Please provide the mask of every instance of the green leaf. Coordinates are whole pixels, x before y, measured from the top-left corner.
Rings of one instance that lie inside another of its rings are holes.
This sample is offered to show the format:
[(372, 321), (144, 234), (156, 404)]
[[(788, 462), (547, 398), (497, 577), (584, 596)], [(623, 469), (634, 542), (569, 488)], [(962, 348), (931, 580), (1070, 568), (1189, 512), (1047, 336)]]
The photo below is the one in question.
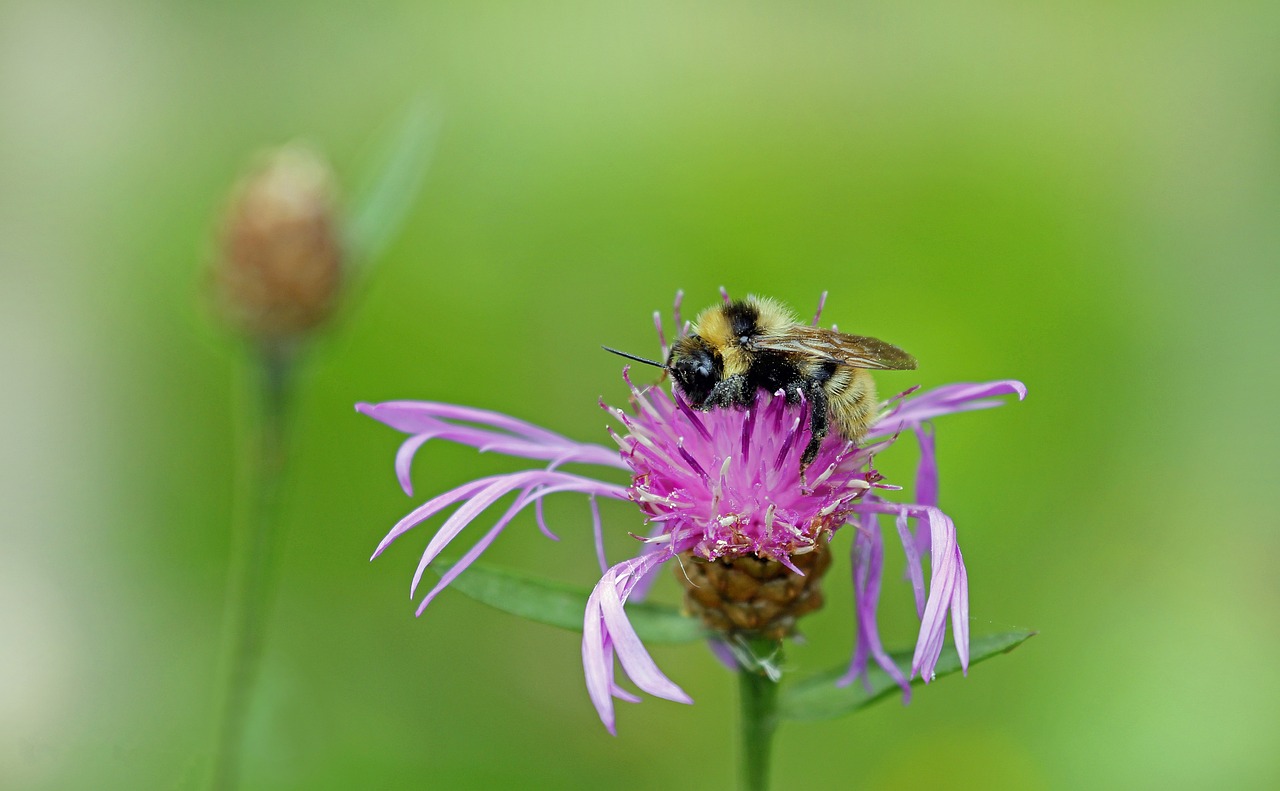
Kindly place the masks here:
[[(505, 612), (537, 622), (581, 632), (589, 589), (518, 572), (474, 563), (449, 586), (475, 600)], [(631, 623), (643, 641), (672, 644), (694, 642), (708, 637), (699, 621), (683, 614), (676, 607), (648, 602), (627, 604), (626, 609)], [(437, 575), (448, 569), (450, 564), (442, 563), (440, 569), (430, 567)]]
[[(779, 715), (783, 719), (802, 720), (816, 720), (833, 718), (854, 712), (892, 694), (901, 688), (879, 667), (871, 667), (868, 672), (870, 691), (859, 678), (846, 687), (838, 687), (835, 682), (847, 672), (847, 665), (785, 685), (780, 694)], [(1015, 631), (973, 639), (970, 645), (970, 666), (1010, 651), (1037, 633), (1030, 631)], [(960, 670), (960, 662), (953, 646), (949, 645), (942, 651), (934, 677), (940, 678)], [(892, 652), (891, 656), (898, 668), (909, 668), (913, 651)], [(920, 686), (923, 679), (914, 679), (911, 686)]]
[(377, 145), (365, 175), (347, 214), (346, 239), (356, 265), (366, 264), (381, 254), (400, 228), (417, 196), (433, 155), (440, 127), (440, 118), (424, 98), (409, 105), (396, 129)]

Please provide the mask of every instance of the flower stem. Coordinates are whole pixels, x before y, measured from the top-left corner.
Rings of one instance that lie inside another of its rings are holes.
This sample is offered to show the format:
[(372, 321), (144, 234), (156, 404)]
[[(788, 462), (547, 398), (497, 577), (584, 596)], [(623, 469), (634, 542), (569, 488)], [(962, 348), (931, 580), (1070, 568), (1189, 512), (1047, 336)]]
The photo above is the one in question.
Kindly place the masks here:
[(245, 446), (239, 475), (221, 662), (213, 750), (213, 763), (208, 786), (212, 791), (228, 791), (237, 787), (245, 726), (260, 662), (275, 587), (281, 532), (278, 516), (286, 458), (286, 433), (293, 360), (291, 347), (266, 341), (255, 349), (253, 377), (254, 403), (243, 430)]
[(746, 791), (766, 791), (769, 786), (772, 740), (778, 723), (777, 716), (778, 673), (777, 662), (780, 657), (780, 642), (768, 641), (767, 645), (762, 643), (751, 646), (750, 653), (761, 659), (745, 663), (739, 651), (739, 684), (741, 703), (741, 745), (742, 753), (740, 787)]

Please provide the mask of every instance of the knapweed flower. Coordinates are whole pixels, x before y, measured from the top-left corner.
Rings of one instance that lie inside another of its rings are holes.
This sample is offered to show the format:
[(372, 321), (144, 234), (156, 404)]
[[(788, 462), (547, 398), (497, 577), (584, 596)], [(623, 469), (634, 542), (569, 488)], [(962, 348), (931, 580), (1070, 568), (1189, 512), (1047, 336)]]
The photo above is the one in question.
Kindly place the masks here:
[[(429, 439), (445, 439), (493, 452), (546, 462), (545, 466), (479, 479), (432, 498), (401, 519), (377, 547), (374, 558), (406, 531), (455, 504), (460, 504), (427, 544), (413, 580), (413, 596), (426, 568), (465, 527), (506, 494), (516, 497), (492, 528), (440, 577), (418, 607), (419, 615), (432, 599), (481, 555), (520, 511), (534, 504), (540, 529), (551, 536), (542, 515), (541, 498), (556, 492), (577, 492), (591, 496), (597, 549), (603, 574), (588, 600), (584, 617), (582, 652), (588, 694), (609, 732), (616, 732), (612, 698), (638, 700), (614, 681), (614, 658), (637, 688), (655, 696), (688, 704), (690, 697), (658, 669), (628, 620), (623, 604), (643, 593), (659, 566), (677, 560), (689, 607), (717, 632), (780, 637), (790, 633), (797, 617), (821, 604), (816, 582), (829, 563), (828, 542), (846, 523), (855, 526), (851, 560), (857, 616), (856, 646), (844, 684), (864, 675), (872, 659), (909, 694), (910, 677), (932, 678), (943, 644), (948, 613), (961, 664), (968, 665), (968, 582), (953, 523), (937, 506), (937, 471), (930, 421), (940, 415), (1000, 405), (1002, 395), (1026, 396), (1024, 386), (1015, 381), (952, 385), (887, 401), (860, 448), (834, 434), (826, 437), (814, 462), (802, 473), (799, 462), (810, 432), (805, 403), (789, 405), (781, 394), (760, 393), (750, 408), (694, 411), (678, 394), (633, 385), (623, 369), (631, 394), (630, 411), (602, 405), (618, 427), (609, 431), (620, 450), (579, 442), (503, 414), (441, 403), (404, 401), (357, 405), (359, 411), (409, 435), (398, 452), (395, 466), (402, 488), (412, 496), (409, 468), (416, 451)], [(881, 645), (875, 620), (883, 563), (882, 515), (892, 517), (904, 549), (921, 626), (909, 674), (902, 673)], [(637, 554), (610, 566), (605, 560), (595, 496), (635, 502), (649, 528)], [(905, 430), (917, 438), (921, 451), (913, 503), (893, 502), (886, 494), (901, 488), (887, 484), (874, 467), (874, 458), (891, 446)], [(631, 484), (621, 485), (561, 469), (572, 463), (625, 469)], [(927, 556), (932, 564), (927, 589), (922, 564)]]

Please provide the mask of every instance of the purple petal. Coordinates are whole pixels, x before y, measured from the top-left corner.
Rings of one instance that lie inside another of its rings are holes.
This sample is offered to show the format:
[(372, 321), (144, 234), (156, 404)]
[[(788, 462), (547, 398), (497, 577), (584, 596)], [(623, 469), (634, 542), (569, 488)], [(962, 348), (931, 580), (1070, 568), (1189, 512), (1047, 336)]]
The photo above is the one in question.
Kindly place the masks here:
[(517, 488), (536, 486), (543, 487), (525, 500), (524, 504), (558, 491), (578, 491), (588, 494), (598, 494), (626, 500), (626, 490), (620, 487), (565, 473), (536, 470), (499, 476), (484, 480), (491, 481), (488, 486), (473, 494), (470, 499), (451, 515), (432, 538), (423, 554), (413, 579), (411, 591), (415, 591), (426, 568), (459, 532), (480, 513), (504, 495)]
[(707, 644), (713, 655), (723, 666), (732, 671), (738, 671), (738, 662), (731, 648), (723, 641), (716, 639), (708, 639)]
[(540, 497), (535, 504), (536, 521), (541, 532), (548, 538), (555, 541), (560, 541), (559, 537), (549, 529), (545, 522), (544, 509), (544, 502)]
[[(691, 699), (659, 670), (631, 625), (623, 607), (625, 600), (616, 587), (616, 575), (624, 568), (637, 565), (634, 558), (615, 565), (614, 577), (607, 573), (598, 585), (601, 589), (600, 606), (604, 622), (613, 641), (619, 662), (636, 686), (652, 695), (677, 702), (692, 703)], [(647, 560), (658, 556), (645, 556), (640, 560)]]
[[(916, 483), (916, 502), (922, 506), (938, 507), (938, 471), (936, 459), (935, 444), (931, 424), (915, 424), (914, 429), (920, 450), (920, 458), (917, 470)], [(932, 544), (928, 519), (918, 520), (914, 540), (916, 552), (921, 556), (928, 555)]]
[(868, 653), (875, 658), (878, 665), (904, 690), (904, 702), (909, 701), (911, 691), (909, 682), (884, 649), (879, 636), (876, 613), (883, 567), (883, 541), (875, 513), (863, 513), (862, 524), (856, 534), (852, 554), (854, 577), (855, 602), (858, 620), (858, 638), (857, 647), (848, 672), (836, 684), (847, 687), (858, 675), (864, 675)]
[(946, 385), (905, 400), (874, 424), (867, 433), (867, 439), (893, 434), (903, 427), (925, 421), (941, 415), (999, 406), (1005, 403), (993, 397), (1016, 394), (1021, 401), (1027, 393), (1025, 385), (1015, 380), (1001, 380), (987, 383)]
[(967, 574), (960, 549), (957, 542), (956, 551), (957, 575), (955, 592), (953, 596), (951, 609), (953, 637), (962, 668), (966, 676), (969, 663), (969, 612)]
[(589, 597), (584, 616), (582, 652), (585, 682), (589, 696), (602, 722), (610, 734), (616, 735), (612, 690), (613, 684), (612, 674), (613, 658), (612, 651), (607, 648), (602, 615), (599, 602), (600, 590), (598, 585)]
[[(850, 551), (850, 567), (855, 603), (855, 649), (846, 674), (836, 681), (837, 686), (847, 686), (859, 677), (863, 677), (869, 690), (869, 681), (866, 677), (866, 665), (869, 652), (869, 647), (862, 636), (863, 610), (865, 606), (865, 593), (862, 589), (862, 583), (865, 578), (864, 569), (870, 559), (865, 552), (859, 552), (860, 529), (855, 535)], [(862, 516), (864, 526), (866, 523), (866, 514)]]
[(606, 573), (609, 567), (607, 561), (604, 545), (601, 522), (598, 505), (594, 497), (590, 497), (589, 499), (593, 523), (593, 532), (598, 562), (601, 570), (602, 574)]
[(524, 498), (518, 498), (508, 509), (488, 533), (442, 575), (439, 581), (426, 595), (416, 611), (416, 615), (420, 616), (433, 599), (474, 562), (492, 543), (514, 517), (525, 505)]
[[(452, 405), (429, 402), (400, 401), (377, 404), (357, 404), (358, 411), (399, 430), (424, 437), (415, 448), (428, 438), (438, 438), (475, 447), (482, 451), (498, 452), (519, 457), (577, 462), (622, 468), (626, 466), (615, 451), (600, 445), (577, 442), (533, 425), (498, 413)], [(484, 424), (490, 428), (446, 422), (458, 420)]]
[(927, 424), (916, 424), (913, 429), (917, 438), (921, 454), (917, 472), (915, 488), (915, 501), (921, 505), (937, 507), (938, 503), (938, 472), (935, 449), (935, 440), (931, 426)]
[(642, 699), (638, 696), (613, 683), (610, 688), (612, 697), (622, 700), (629, 703), (640, 703)]
[(590, 595), (585, 611), (582, 650), (585, 677), (589, 696), (607, 730), (616, 735), (612, 695), (612, 664), (614, 653), (630, 678), (640, 689), (656, 696), (679, 702), (692, 703), (691, 699), (656, 667), (628, 621), (623, 605), (636, 583), (653, 568), (671, 557), (670, 553), (660, 554), (653, 553), (625, 560), (607, 570)]
[(912, 674), (921, 676), (927, 683), (932, 679), (944, 640), (947, 609), (951, 607), (957, 576), (957, 549), (954, 524), (948, 517), (936, 508), (927, 509), (932, 539), (932, 575), (930, 583), (930, 593), (922, 620), (920, 632), (912, 663)]
[(779, 556), (776, 559), (780, 564), (796, 575), (802, 577), (806, 577), (805, 573), (801, 570), (786, 556)]
[[(650, 589), (657, 579), (660, 566), (655, 564), (647, 571), (639, 575), (632, 589), (631, 600), (637, 602), (645, 600)], [(640, 555), (661, 551), (665, 548), (661, 545), (647, 542), (641, 545)], [(649, 538), (656, 538), (664, 533), (663, 525), (659, 521), (650, 533)]]
[(923, 618), (925, 603), (925, 590), (921, 560), (916, 541), (909, 529), (907, 509), (901, 509), (895, 519), (896, 528), (904, 550), (908, 577), (912, 586), (917, 610), (918, 617)]
[(654, 311), (653, 316), (654, 325), (659, 339), (661, 355), (660, 359), (665, 360), (668, 353), (668, 348), (663, 327), (661, 313), (658, 311)]
[(427, 567), (471, 521), (505, 494), (530, 482), (529, 473), (518, 473), (513, 475), (502, 476), (496, 481), (474, 495), (449, 517), (432, 538), (422, 555), (411, 584), (411, 597), (414, 593)]
[(355, 408), (360, 412), (398, 430), (408, 433), (417, 433), (438, 425), (439, 420), (457, 420), (485, 425), (524, 436), (530, 439), (559, 444), (569, 443), (566, 438), (530, 423), (497, 412), (451, 404), (421, 401), (392, 401), (376, 404), (359, 403)]
[(500, 475), (474, 480), (441, 494), (415, 509), (401, 519), (381, 541), (372, 556), (371, 560), (377, 557), (399, 536), (416, 525), (456, 502), (465, 498), (493, 483)]
[(445, 424), (433, 432), (435, 437), (445, 440), (474, 447), (481, 452), (494, 452), (517, 457), (556, 461), (562, 464), (570, 461), (616, 467), (625, 467), (616, 451), (602, 446), (564, 441), (555, 443), (535, 441), (470, 427)]
[(711, 441), (712, 437), (699, 416), (688, 405), (683, 398), (677, 396), (675, 400), (677, 408), (682, 415), (705, 441)]
[(413, 489), (410, 474), (411, 462), (416, 452), (425, 442), (431, 438), (431, 434), (418, 434), (410, 437), (402, 443), (396, 454), (395, 467), (397, 477), (406, 495), (413, 497)]
[(824, 290), (820, 296), (817, 309), (811, 323), (811, 327), (817, 327), (828, 297), (828, 292)]

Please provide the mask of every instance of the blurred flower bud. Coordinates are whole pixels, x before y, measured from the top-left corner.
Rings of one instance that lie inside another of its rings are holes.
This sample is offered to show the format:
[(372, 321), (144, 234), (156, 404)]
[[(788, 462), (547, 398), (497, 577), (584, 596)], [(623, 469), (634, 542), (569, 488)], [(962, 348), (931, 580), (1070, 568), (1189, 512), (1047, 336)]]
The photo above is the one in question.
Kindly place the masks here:
[(323, 323), (335, 309), (343, 278), (343, 259), (332, 174), (322, 158), (302, 145), (291, 144), (267, 155), (261, 165), (247, 176), (234, 191), (220, 232), (219, 247), (212, 277), (218, 308), (225, 321), (243, 334), (263, 340), (297, 336)]

